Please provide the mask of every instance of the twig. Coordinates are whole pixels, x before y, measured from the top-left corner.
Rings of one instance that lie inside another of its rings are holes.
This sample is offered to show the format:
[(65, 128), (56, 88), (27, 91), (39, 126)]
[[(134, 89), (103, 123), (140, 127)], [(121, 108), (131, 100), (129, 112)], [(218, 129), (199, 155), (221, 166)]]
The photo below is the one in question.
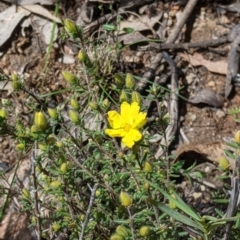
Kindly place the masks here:
[(225, 86), (225, 98), (228, 98), (232, 90), (232, 81), (235, 76), (238, 72), (240, 59), (239, 53), (237, 51), (238, 48), (240, 43), (240, 35), (239, 31), (240, 25), (238, 25), (234, 27), (230, 33), (229, 36), (231, 36), (233, 41), (232, 42), (230, 52), (229, 51), (228, 66), (226, 79)]
[(37, 240), (41, 240), (42, 231), (41, 228), (41, 224), (39, 211), (39, 207), (37, 191), (37, 185), (36, 168), (35, 170), (36, 162), (36, 157), (35, 153), (36, 149), (36, 144), (37, 144), (35, 141), (35, 149), (33, 150), (32, 151), (31, 155), (32, 167), (33, 185), (34, 201), (34, 205), (35, 213), (37, 224)]
[(202, 48), (215, 47), (225, 43), (231, 42), (227, 36), (222, 36), (218, 38), (220, 39), (214, 40), (214, 39), (202, 41), (200, 42), (179, 43), (150, 43), (150, 45), (148, 46), (143, 46), (138, 48), (141, 50), (147, 50), (156, 49), (165, 50), (172, 49), (170, 50), (177, 49), (183, 49), (187, 50), (190, 48)]
[(131, 206), (129, 206), (128, 208), (127, 206), (127, 210), (129, 215), (129, 223), (131, 230), (132, 236), (132, 240), (135, 240), (135, 232), (134, 228), (133, 219), (131, 212), (131, 208), (130, 210)]
[[(169, 109), (170, 117), (170, 122), (165, 132), (166, 133), (166, 137), (161, 140), (160, 146), (155, 156), (156, 159), (160, 158), (163, 155), (164, 151), (163, 146), (169, 146), (170, 142), (174, 136), (177, 130), (178, 124), (178, 75), (176, 65), (175, 63), (166, 52), (162, 53), (165, 59), (171, 67), (172, 68), (171, 85), (170, 105), (170, 111)], [(169, 171), (169, 165), (167, 168), (168, 168)]]
[(83, 240), (84, 236), (84, 233), (86, 228), (89, 221), (90, 216), (92, 208), (95, 198), (96, 192), (98, 185), (98, 183), (94, 184), (93, 188), (90, 188), (91, 192), (91, 195), (88, 207), (86, 214), (84, 224), (83, 222), (82, 227), (81, 234), (79, 240)]
[(199, 0), (191, 0), (190, 2), (189, 0), (184, 10), (180, 20), (177, 24), (174, 29), (169, 36), (167, 40), (167, 43), (171, 43), (175, 42), (175, 41), (178, 37), (182, 29), (188, 18), (192, 12), (194, 8), (198, 1)]

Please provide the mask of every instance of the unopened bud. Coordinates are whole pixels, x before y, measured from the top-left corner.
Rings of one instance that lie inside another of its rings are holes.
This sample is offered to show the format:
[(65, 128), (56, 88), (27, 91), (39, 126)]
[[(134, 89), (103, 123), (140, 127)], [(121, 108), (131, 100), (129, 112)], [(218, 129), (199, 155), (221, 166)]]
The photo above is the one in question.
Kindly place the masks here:
[(98, 106), (96, 102), (91, 101), (90, 103), (89, 101), (89, 106), (90, 106), (92, 110), (97, 110), (98, 108)]
[(26, 200), (30, 198), (30, 194), (28, 190), (25, 188), (23, 188), (22, 191), (22, 197), (25, 201)]
[(72, 98), (71, 97), (70, 103), (71, 107), (76, 110), (80, 109), (79, 108), (79, 103), (76, 99)]
[(58, 141), (54, 144), (59, 148), (62, 148), (64, 144), (63, 143), (62, 141)]
[(49, 115), (53, 120), (57, 120), (58, 118), (58, 113), (56, 109), (54, 108), (48, 108), (48, 110), (47, 110)]
[(33, 132), (33, 134), (39, 132), (39, 129), (34, 125), (32, 125), (30, 130), (32, 134)]
[(128, 232), (127, 228), (123, 227), (125, 226), (119, 225), (116, 229), (116, 233), (122, 236), (127, 238), (128, 236)]
[(25, 144), (21, 143), (20, 143), (16, 145), (16, 150), (23, 151), (25, 148)]
[(69, 19), (66, 19), (62, 22), (64, 22), (64, 26), (67, 32), (72, 35), (72, 34), (76, 34), (78, 32), (78, 28), (76, 24), (73, 21)]
[(43, 143), (38, 143), (38, 148), (43, 151), (46, 151), (47, 149), (47, 145)]
[(106, 110), (108, 108), (110, 104), (108, 98), (105, 98), (102, 103), (103, 106)]
[(7, 112), (5, 108), (1, 108), (3, 109), (0, 109), (0, 119), (1, 117), (0, 121), (2, 119), (6, 119), (7, 117)]
[(223, 156), (222, 156), (219, 161), (219, 167), (223, 170), (227, 170), (229, 168), (230, 164), (227, 158)]
[(126, 77), (125, 82), (126, 87), (130, 89), (134, 89), (133, 88), (135, 85), (135, 81), (132, 75), (133, 74), (127, 73)]
[(237, 131), (235, 135), (235, 142), (239, 144), (240, 144), (240, 131)]
[(13, 89), (17, 91), (18, 90), (20, 90), (22, 85), (20, 81), (18, 80), (16, 81), (12, 81), (12, 85)]
[(48, 123), (47, 119), (44, 114), (43, 112), (36, 112), (34, 118), (34, 124), (38, 129), (42, 131), (46, 130), (47, 126), (48, 128)]
[(126, 101), (127, 103), (128, 99), (127, 95), (125, 91), (126, 90), (122, 90), (119, 98), (120, 102), (121, 103)]
[(110, 240), (124, 240), (124, 237), (123, 236), (116, 233), (112, 235), (111, 234)]
[(142, 226), (139, 231), (140, 236), (144, 237), (149, 235), (150, 233), (150, 228), (147, 226)]
[(132, 100), (132, 102), (135, 102), (139, 104), (137, 105), (141, 105), (142, 101), (142, 97), (137, 91), (133, 91), (131, 96)]
[(80, 50), (78, 54), (78, 58), (80, 62), (85, 64), (88, 68), (91, 68), (92, 66), (91, 60), (90, 59), (86, 52), (84, 50)]
[(50, 183), (50, 187), (57, 188), (59, 188), (61, 186), (61, 182), (59, 181), (53, 181)]
[(115, 82), (118, 88), (122, 88), (124, 86), (125, 82), (125, 81), (122, 75), (121, 75), (117, 73), (115, 74), (114, 75)]
[(66, 162), (64, 163), (62, 163), (60, 167), (60, 170), (62, 174), (65, 174), (67, 172), (68, 168), (68, 163)]
[(132, 200), (130, 196), (125, 192), (122, 191), (120, 194), (120, 200), (121, 204), (125, 207), (128, 207), (132, 205)]
[(12, 81), (18, 81), (18, 76), (16, 74), (12, 73), (11, 76)]
[(77, 79), (75, 75), (67, 71), (62, 71), (62, 74), (67, 83), (72, 84), (70, 85), (75, 85), (77, 83)]
[(150, 162), (146, 161), (144, 165), (143, 170), (145, 173), (148, 173), (152, 171), (152, 166)]
[(79, 116), (77, 112), (73, 110), (69, 110), (69, 117), (72, 122), (76, 124), (77, 123), (79, 122)]

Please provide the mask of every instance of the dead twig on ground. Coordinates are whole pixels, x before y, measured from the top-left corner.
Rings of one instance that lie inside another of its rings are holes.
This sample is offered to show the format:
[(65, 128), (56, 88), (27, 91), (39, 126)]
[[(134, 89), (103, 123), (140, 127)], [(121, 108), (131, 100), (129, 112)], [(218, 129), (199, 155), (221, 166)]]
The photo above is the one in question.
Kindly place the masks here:
[[(158, 159), (163, 155), (166, 150), (164, 146), (168, 147), (176, 132), (178, 127), (178, 77), (177, 70), (176, 66), (174, 62), (169, 56), (167, 53), (164, 53), (164, 57), (165, 59), (171, 67), (172, 68), (171, 87), (170, 107), (169, 111), (170, 117), (170, 121), (169, 125), (166, 130), (165, 134), (165, 138), (162, 139), (159, 147), (155, 155), (155, 158)], [(191, 0), (193, 1), (189, 1), (184, 10), (182, 16), (182, 18), (176, 26), (170, 35), (167, 41), (167, 43), (174, 43), (178, 37), (183, 27), (194, 8), (197, 3), (198, 0)]]
[(231, 48), (229, 54), (228, 63), (228, 67), (225, 85), (225, 98), (227, 99), (229, 96), (232, 90), (232, 81), (238, 72), (240, 59), (240, 56), (237, 50), (239, 48), (240, 40), (240, 34), (239, 29), (240, 31), (240, 25), (236, 25), (229, 34), (229, 37), (228, 35), (229, 40), (232, 40)]

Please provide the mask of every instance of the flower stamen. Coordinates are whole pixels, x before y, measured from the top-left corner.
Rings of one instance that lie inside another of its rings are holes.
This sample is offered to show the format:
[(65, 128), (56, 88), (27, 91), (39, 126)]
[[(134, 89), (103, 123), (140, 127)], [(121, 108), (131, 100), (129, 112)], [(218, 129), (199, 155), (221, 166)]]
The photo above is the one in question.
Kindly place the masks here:
[(124, 127), (124, 130), (127, 132), (129, 132), (132, 127), (129, 123), (126, 123)]

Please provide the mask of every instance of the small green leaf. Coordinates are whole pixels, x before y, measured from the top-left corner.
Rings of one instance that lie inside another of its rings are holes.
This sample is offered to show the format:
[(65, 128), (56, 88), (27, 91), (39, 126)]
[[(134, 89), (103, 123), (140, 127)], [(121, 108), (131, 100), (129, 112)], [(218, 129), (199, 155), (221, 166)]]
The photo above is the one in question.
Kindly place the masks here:
[(189, 226), (199, 229), (203, 232), (204, 232), (204, 230), (203, 226), (199, 223), (195, 222), (189, 218), (182, 214), (172, 209), (161, 203), (158, 203), (151, 199), (148, 199), (149, 202), (158, 208), (158, 209), (167, 214), (171, 217), (177, 220), (178, 221), (183, 223)]
[(113, 25), (108, 24), (104, 24), (103, 27), (104, 30), (109, 31), (115, 31), (116, 29), (117, 28)]
[(122, 30), (127, 33), (131, 33), (135, 31), (133, 28), (124, 27)]

